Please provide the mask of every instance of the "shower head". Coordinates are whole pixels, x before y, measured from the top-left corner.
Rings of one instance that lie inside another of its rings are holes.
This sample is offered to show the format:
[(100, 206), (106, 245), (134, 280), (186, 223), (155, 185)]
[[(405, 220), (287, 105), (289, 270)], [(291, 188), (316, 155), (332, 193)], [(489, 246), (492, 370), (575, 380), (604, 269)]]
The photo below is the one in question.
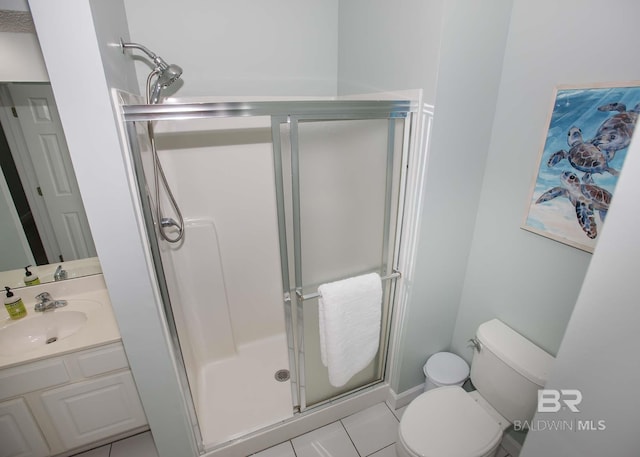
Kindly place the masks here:
[(177, 80), (179, 79), (183, 71), (180, 66), (173, 64), (167, 64), (161, 57), (154, 53), (144, 46), (136, 43), (125, 43), (121, 37), (120, 44), (123, 54), (126, 49), (137, 49), (142, 51), (151, 58), (155, 66), (150, 76), (156, 75), (156, 80), (152, 90), (148, 91), (149, 103), (154, 104), (158, 103), (159, 97), (161, 90), (167, 88)]
[(156, 83), (160, 85), (164, 88), (168, 87), (172, 84), (179, 79), (183, 71), (181, 67), (175, 64), (171, 64), (160, 70)]
[(149, 84), (148, 86), (148, 102), (151, 104), (158, 104), (161, 90), (167, 88), (180, 78), (183, 69), (177, 65), (172, 64), (167, 66), (163, 69), (157, 69), (150, 75), (157, 74), (155, 82), (153, 86), (149, 91)]

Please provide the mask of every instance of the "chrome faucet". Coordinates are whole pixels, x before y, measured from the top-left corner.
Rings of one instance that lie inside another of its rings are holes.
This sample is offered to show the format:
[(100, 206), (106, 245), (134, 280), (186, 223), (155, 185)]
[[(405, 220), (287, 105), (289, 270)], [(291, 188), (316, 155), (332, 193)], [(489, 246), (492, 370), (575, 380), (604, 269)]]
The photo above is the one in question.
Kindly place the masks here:
[(67, 305), (67, 300), (53, 300), (51, 296), (48, 292), (42, 292), (35, 297), (39, 302), (34, 306), (34, 311), (39, 312), (44, 312), (56, 309)]
[(59, 265), (55, 271), (54, 276), (54, 281), (59, 281), (67, 279), (67, 271), (62, 268), (62, 265)]

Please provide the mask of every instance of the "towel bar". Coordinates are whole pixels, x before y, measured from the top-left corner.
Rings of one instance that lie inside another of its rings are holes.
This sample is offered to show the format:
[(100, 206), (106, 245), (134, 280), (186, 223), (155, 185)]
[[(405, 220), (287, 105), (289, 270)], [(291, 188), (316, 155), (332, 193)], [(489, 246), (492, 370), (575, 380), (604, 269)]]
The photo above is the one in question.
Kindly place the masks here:
[[(302, 301), (306, 300), (319, 297), (319, 293), (302, 294), (302, 290), (296, 290), (296, 294)], [(397, 278), (401, 276), (400, 272), (396, 270), (394, 270), (394, 272), (386, 276), (380, 278), (383, 282), (384, 281)]]

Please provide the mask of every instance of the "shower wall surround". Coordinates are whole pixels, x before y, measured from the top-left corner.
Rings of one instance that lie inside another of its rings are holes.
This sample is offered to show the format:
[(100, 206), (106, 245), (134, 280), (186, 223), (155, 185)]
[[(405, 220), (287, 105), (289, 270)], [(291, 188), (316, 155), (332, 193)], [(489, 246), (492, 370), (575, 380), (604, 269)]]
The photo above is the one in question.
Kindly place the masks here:
[[(293, 413), (290, 384), (274, 380), (275, 371), (289, 368), (281, 287), (276, 202), (273, 180), (273, 166), (270, 121), (268, 117), (213, 120), (168, 121), (156, 123), (155, 134), (159, 156), (185, 219), (185, 237), (179, 244), (160, 243), (161, 255), (179, 338), (205, 448), (209, 448), (251, 431), (291, 417)], [(144, 155), (148, 185), (153, 187), (150, 155)]]

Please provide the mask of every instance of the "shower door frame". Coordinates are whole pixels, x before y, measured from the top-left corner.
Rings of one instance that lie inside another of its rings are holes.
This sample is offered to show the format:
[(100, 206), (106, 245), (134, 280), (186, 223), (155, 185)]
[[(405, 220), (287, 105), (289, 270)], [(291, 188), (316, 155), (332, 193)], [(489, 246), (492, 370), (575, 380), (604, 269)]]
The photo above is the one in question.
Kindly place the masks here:
[[(384, 377), (391, 325), (392, 305), (395, 294), (395, 280), (401, 276), (398, 266), (399, 247), (406, 175), (403, 171), (408, 163), (409, 142), (412, 112), (393, 111), (387, 112), (386, 109), (382, 112), (356, 113), (344, 112), (279, 116), (272, 116), (272, 137), (279, 233), (282, 282), (290, 366), (295, 369), (291, 379), (291, 386), (294, 409), (300, 412), (319, 407), (327, 403), (384, 381)], [(302, 278), (299, 161), (299, 135), (298, 126), (302, 122), (379, 120), (388, 118), (387, 143), (386, 190), (385, 195), (383, 241), (382, 246), (381, 279), (389, 284), (383, 287), (383, 303), (389, 304), (381, 334), (382, 340), (380, 352), (383, 361), (378, 368), (375, 380), (325, 400), (308, 405), (306, 391), (305, 360), (304, 301), (318, 296), (317, 293), (304, 294), (304, 285)], [(291, 162), (291, 197), (292, 229), (293, 243), (288, 242), (285, 204), (283, 150), (281, 138), (283, 125), (289, 126), (289, 139)], [(399, 166), (400, 170), (394, 170), (396, 147), (396, 122), (400, 119), (405, 122), (402, 128), (403, 136)], [(294, 286), (291, 287), (289, 260), (289, 247), (293, 244), (294, 274)], [(392, 208), (396, 210), (394, 234), (391, 233)], [(395, 172), (399, 174), (398, 180), (399, 190), (392, 187)], [(296, 323), (293, 322), (293, 297), (296, 301), (295, 309)], [(394, 207), (392, 200), (394, 195), (397, 200)], [(395, 242), (392, 250), (390, 244), (390, 240)]]
[[(140, 160), (136, 123), (144, 122), (233, 117), (270, 116), (272, 124), (272, 137), (282, 274), (286, 328), (290, 365), (294, 372), (291, 381), (293, 405), (294, 412), (308, 411), (303, 386), (297, 373), (303, 373), (304, 361), (301, 369), (294, 350), (293, 327), (287, 244), (284, 216), (284, 202), (280, 136), (280, 124), (303, 120), (344, 120), (389, 119), (388, 161), (392, 153), (394, 124), (399, 118), (404, 120), (400, 178), (392, 265), (397, 265), (402, 227), (406, 184), (406, 171), (412, 133), (411, 129), (418, 104), (411, 100), (324, 100), (320, 101), (287, 101), (183, 103), (151, 105), (137, 104), (120, 105), (134, 165), (138, 190), (142, 205), (147, 235), (150, 241), (151, 253), (160, 290), (167, 329), (176, 358), (179, 362), (178, 373), (185, 390), (189, 392), (187, 400), (194, 428), (201, 451), (208, 451), (202, 448), (203, 442), (183, 359), (159, 252), (158, 238), (152, 212), (144, 190), (140, 185), (145, 179)], [(338, 398), (345, 397), (383, 381), (387, 370), (392, 311), (390, 308), (384, 333), (385, 339), (382, 351), (384, 362), (379, 370), (380, 379), (313, 405), (314, 410)], [(297, 280), (294, 291), (300, 312), (305, 298)], [(389, 272), (385, 279), (395, 279), (401, 275), (393, 266), (389, 271), (389, 262), (387, 257), (384, 267)], [(395, 281), (391, 281), (386, 293), (391, 298), (395, 293)], [(385, 226), (385, 253), (389, 252), (388, 245), (390, 228)], [(302, 344), (297, 357), (304, 356), (304, 348)], [(385, 215), (385, 225), (389, 224), (389, 217)], [(387, 213), (390, 208), (387, 201), (385, 207)], [(391, 175), (387, 170), (387, 182)], [(299, 220), (297, 239), (299, 244)], [(391, 197), (387, 191), (387, 200)], [(302, 323), (299, 318), (298, 327)]]

